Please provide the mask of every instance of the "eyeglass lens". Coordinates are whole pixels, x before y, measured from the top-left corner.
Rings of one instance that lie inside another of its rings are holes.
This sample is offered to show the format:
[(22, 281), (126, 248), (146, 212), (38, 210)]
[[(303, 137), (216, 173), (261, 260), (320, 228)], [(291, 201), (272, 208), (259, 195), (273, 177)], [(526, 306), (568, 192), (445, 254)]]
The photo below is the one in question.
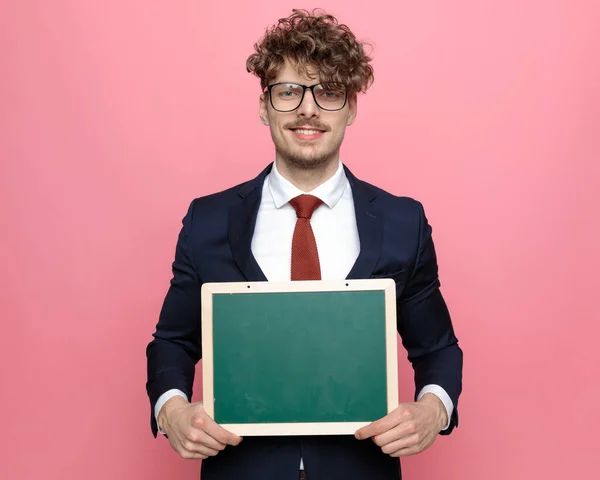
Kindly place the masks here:
[[(276, 110), (283, 111), (291, 111), (299, 107), (303, 96), (303, 86), (295, 84), (287, 83), (274, 85), (271, 89), (271, 98), (273, 106)], [(336, 110), (340, 109), (344, 106), (346, 99), (346, 90), (342, 87), (332, 87), (326, 88), (319, 84), (313, 88), (315, 101), (319, 107), (325, 110)]]

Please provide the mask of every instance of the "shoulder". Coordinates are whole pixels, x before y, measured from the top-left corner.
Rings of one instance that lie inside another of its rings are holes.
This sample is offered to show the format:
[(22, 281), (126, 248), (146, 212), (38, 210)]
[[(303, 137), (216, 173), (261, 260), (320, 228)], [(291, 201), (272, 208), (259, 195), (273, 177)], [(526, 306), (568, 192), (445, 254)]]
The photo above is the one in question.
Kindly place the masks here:
[(229, 217), (229, 213), (233, 207), (239, 206), (246, 194), (257, 188), (262, 188), (253, 179), (229, 188), (225, 190), (198, 197), (192, 200), (183, 221), (184, 227), (191, 230), (196, 234), (208, 233), (207, 230), (219, 231), (226, 228)]
[(423, 204), (418, 200), (411, 197), (398, 195), (394, 194), (367, 182), (355, 178), (353, 187), (362, 195), (375, 206), (387, 217), (420, 223), (425, 216)]
[(194, 212), (201, 212), (227, 209), (231, 205), (237, 202), (241, 199), (239, 192), (251, 182), (245, 182), (229, 188), (225, 190), (198, 197), (192, 200), (190, 207)]
[(194, 199), (191, 203), (188, 215), (195, 216), (203, 216), (207, 215), (213, 217), (218, 215), (225, 216), (231, 207), (240, 205), (246, 197), (255, 195), (258, 191), (258, 198), (260, 198), (264, 184), (266, 178), (270, 172), (273, 164), (271, 163), (264, 168), (255, 178), (239, 184), (224, 190)]

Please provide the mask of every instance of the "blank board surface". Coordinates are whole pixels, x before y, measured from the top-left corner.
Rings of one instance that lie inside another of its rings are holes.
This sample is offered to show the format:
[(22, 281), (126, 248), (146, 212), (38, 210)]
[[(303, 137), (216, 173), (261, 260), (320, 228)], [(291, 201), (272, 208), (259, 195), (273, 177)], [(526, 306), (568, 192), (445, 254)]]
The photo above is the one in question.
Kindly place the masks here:
[(203, 285), (203, 353), (204, 403), (208, 413), (220, 424), (240, 435), (321, 434), (353, 433), (358, 427), (382, 417), (397, 406), (397, 387), (395, 293), (393, 280), (360, 280), (337, 282), (315, 282), (207, 284)]

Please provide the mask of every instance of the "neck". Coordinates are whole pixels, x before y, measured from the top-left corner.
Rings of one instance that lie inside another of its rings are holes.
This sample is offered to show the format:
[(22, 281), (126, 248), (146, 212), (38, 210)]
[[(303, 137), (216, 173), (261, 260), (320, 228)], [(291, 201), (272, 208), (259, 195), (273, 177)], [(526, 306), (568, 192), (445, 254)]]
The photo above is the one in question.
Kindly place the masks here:
[(322, 164), (311, 167), (302, 168), (291, 164), (277, 157), (276, 161), (277, 169), (282, 176), (296, 187), (304, 192), (310, 192), (331, 178), (337, 171), (339, 164), (339, 159), (337, 158)]

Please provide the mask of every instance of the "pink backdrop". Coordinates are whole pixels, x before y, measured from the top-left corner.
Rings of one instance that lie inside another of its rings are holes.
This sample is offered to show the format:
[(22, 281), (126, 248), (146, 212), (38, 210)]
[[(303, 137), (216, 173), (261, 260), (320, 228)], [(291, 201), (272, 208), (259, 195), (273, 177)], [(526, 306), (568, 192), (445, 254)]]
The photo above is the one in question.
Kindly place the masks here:
[[(200, 464), (179, 459), (162, 437), (155, 441), (149, 431), (144, 356), (168, 284), (177, 233), (190, 199), (254, 177), (273, 156), (269, 133), (258, 120), (258, 82), (245, 72), (245, 59), (266, 25), (289, 12), (299, 2), (275, 1), (231, 2), (135, 0), (101, 1), (1, 1), (0, 14), (0, 78), (1, 362), (1, 479), (195, 479)], [(466, 356), (460, 428), (421, 456), (405, 459), (405, 478), (467, 480), (592, 478), (596, 469), (600, 369), (597, 302), (600, 233), (598, 227), (600, 138), (600, 13), (597, 1), (553, 0), (373, 1), (329, 1), (321, 4), (374, 44), (376, 83), (360, 101), (358, 121), (348, 132), (341, 157), (357, 175), (396, 193), (417, 197), (425, 204), (437, 244), (443, 288)], [(410, 371), (401, 352), (401, 399), (412, 397)], [(239, 92), (238, 109), (224, 108), (217, 91)]]

